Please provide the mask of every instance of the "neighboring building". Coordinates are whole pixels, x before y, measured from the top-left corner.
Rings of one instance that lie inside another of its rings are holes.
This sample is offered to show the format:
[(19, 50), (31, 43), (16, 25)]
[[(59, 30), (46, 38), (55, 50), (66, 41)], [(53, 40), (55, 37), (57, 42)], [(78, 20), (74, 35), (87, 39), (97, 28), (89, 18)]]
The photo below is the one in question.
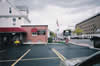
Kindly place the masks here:
[(47, 44), (48, 42), (48, 25), (22, 25), (22, 29), (23, 27), (24, 29), (27, 33), (26, 40), (26, 44), (30, 43), (33, 44), (31, 43), (36, 44)]
[(28, 18), (28, 14), (29, 12), (27, 7), (23, 6), (16, 6), (16, 7), (11, 4), (8, 0), (0, 0), (0, 48), (1, 46), (1, 45), (8, 44), (14, 44), (12, 43), (16, 40), (20, 40), (22, 42), (20, 43), (29, 42), (36, 44), (39, 43), (47, 43), (48, 41), (48, 26), (46, 25), (28, 25), (30, 24), (30, 20)]
[(79, 28), (83, 30), (83, 34), (100, 34), (100, 14), (96, 14), (96, 15), (84, 21), (77, 24), (76, 27), (77, 28)]
[[(25, 23), (29, 23), (30, 21), (27, 16), (28, 14), (26, 9), (26, 13), (24, 13), (25, 11), (22, 12), (22, 11), (18, 9), (14, 6), (7, 0), (0, 0), (0, 27), (3, 27), (1, 28), (6, 27), (11, 27), (9, 28), (14, 27), (21, 27), (21, 25)], [(26, 14), (27, 14), (27, 15), (26, 16)]]
[(16, 6), (16, 8), (20, 11), (23, 16), (27, 16), (28, 18), (29, 10), (27, 6)]
[[(29, 20), (27, 15), (29, 14), (27, 12), (24, 16), (24, 13), (21, 13), (23, 12), (18, 9), (7, 0), (0, 0), (0, 47), (1, 47), (7, 44), (13, 44), (14, 40), (21, 40), (21, 42), (25, 41), (22, 39), (24, 39), (24, 35), (26, 35), (26, 31), (20, 26), (26, 23), (28, 23), (29, 25), (30, 21), (31, 20)], [(25, 10), (24, 11), (25, 13)]]

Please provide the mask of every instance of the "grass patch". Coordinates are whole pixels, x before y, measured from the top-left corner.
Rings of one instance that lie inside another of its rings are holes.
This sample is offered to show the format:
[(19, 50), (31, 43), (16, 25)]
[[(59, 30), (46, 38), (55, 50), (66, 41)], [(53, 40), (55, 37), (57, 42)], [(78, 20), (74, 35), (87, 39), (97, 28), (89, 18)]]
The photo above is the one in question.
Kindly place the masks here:
[(57, 43), (65, 44), (65, 42), (58, 41), (60, 42), (54, 42)]

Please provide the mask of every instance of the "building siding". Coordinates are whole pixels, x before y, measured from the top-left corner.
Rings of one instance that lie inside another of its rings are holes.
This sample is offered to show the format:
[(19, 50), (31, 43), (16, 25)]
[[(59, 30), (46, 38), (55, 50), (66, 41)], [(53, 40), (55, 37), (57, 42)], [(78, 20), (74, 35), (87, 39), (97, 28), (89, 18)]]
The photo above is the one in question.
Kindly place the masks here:
[(91, 18), (83, 22), (77, 24), (76, 27), (77, 28), (79, 28), (83, 30), (83, 34), (93, 34), (100, 33), (100, 32), (97, 32), (98, 29), (100, 29), (100, 14), (98, 15), (93, 18)]
[[(21, 27), (24, 28), (27, 33), (27, 35), (26, 42), (31, 41), (29, 42), (38, 43), (47, 43), (48, 41), (48, 27), (47, 26), (43, 26), (39, 25), (41, 26), (25, 26)], [(32, 36), (31, 28), (32, 30), (32, 28), (36, 28), (38, 30), (46, 30), (46, 34), (44, 35), (40, 35)]]

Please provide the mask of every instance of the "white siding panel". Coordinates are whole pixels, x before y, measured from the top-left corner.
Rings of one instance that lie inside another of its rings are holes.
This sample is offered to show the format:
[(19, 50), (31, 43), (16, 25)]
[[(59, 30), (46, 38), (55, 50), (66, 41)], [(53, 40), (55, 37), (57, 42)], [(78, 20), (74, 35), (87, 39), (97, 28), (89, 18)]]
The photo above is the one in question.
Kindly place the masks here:
[(20, 27), (20, 25), (24, 23), (23, 22), (22, 20), (18, 20), (18, 18), (16, 18), (15, 26), (14, 24), (13, 26), (14, 21), (13, 23), (13, 18), (0, 18), (0, 27)]
[[(0, 2), (0, 15), (21, 15), (17, 9), (12, 6), (10, 6), (12, 5), (7, 2)], [(12, 12), (13, 13), (9, 13), (9, 8), (11, 8)]]

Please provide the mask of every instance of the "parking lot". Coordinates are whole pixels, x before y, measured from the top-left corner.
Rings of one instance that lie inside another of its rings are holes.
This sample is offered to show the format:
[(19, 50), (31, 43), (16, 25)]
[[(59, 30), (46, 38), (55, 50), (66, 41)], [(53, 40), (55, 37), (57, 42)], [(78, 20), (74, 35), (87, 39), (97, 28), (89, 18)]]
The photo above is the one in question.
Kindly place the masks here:
[(71, 44), (66, 45), (64, 44), (49, 44), (47, 45), (40, 44), (36, 45), (24, 45), (12, 47), (7, 48), (6, 50), (2, 50), (4, 51), (0, 53), (0, 66), (14, 66), (12, 65), (19, 66), (59, 66), (60, 64), (61, 59), (57, 56), (57, 54), (52, 51), (53, 48), (66, 58), (69, 59), (79, 57), (83, 57), (88, 56), (98, 51), (98, 50), (93, 49), (86, 47), (79, 46)]

